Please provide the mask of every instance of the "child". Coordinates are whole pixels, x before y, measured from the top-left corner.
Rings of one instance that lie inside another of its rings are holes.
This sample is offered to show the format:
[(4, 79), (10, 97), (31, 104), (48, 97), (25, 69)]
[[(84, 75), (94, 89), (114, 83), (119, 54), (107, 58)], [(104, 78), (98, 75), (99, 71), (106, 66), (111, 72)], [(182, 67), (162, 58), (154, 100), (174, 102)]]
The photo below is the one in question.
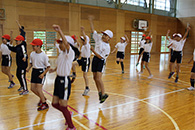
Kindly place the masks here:
[(176, 70), (177, 74), (175, 80), (176, 84), (178, 82), (179, 76), (180, 65), (182, 61), (182, 52), (186, 39), (188, 33), (190, 29), (190, 27), (188, 27), (187, 30), (184, 35), (182, 39), (182, 35), (178, 33), (175, 37), (174, 39), (176, 40), (174, 40), (169, 38), (168, 36), (170, 32), (170, 30), (168, 30), (166, 37), (171, 41), (173, 42), (167, 47), (172, 47), (173, 49), (173, 54), (170, 60), (170, 66), (169, 64), (170, 69), (170, 73), (168, 77), (170, 79), (174, 73), (173, 71), (172, 71), (175, 60), (177, 60), (177, 72)]
[(143, 73), (143, 66), (145, 63), (145, 66), (149, 73), (149, 78), (148, 76), (149, 79), (153, 77), (153, 76), (150, 70), (148, 65), (150, 57), (151, 47), (152, 49), (152, 44), (153, 44), (150, 36), (147, 36), (146, 39), (146, 41), (144, 45), (143, 44), (144, 51), (142, 52), (143, 54), (141, 65), (141, 71), (138, 73), (141, 74)]
[(90, 54), (91, 56), (90, 49), (89, 38), (86, 34), (85, 36), (84, 27), (81, 27), (81, 29), (83, 36), (80, 37), (83, 45), (82, 44), (81, 51), (81, 59), (74, 62), (73, 61), (73, 65), (72, 70), (74, 75), (76, 76), (76, 66), (78, 65), (82, 67), (83, 75), (83, 76), (85, 83), (86, 86), (83, 94), (81, 95), (86, 96), (90, 90), (89, 87), (89, 83), (87, 75), (90, 65)]
[(195, 72), (195, 50), (194, 48), (193, 56), (188, 63), (189, 63), (193, 60), (194, 61), (193, 66), (191, 70), (191, 75), (190, 79), (191, 87), (187, 88), (188, 90), (193, 91), (195, 89), (194, 86)]
[(18, 25), (20, 33), (20, 35), (24, 37), (25, 40), (26, 38), (25, 36), (26, 32), (24, 30), (24, 26), (21, 26), (17, 20), (16, 21), (16, 22)]
[(31, 44), (33, 49), (33, 52), (31, 52), (30, 57), (30, 65), (26, 70), (28, 73), (32, 66), (33, 68), (31, 76), (31, 91), (40, 98), (38, 105), (39, 106), (37, 110), (40, 111), (49, 108), (48, 104), (46, 103), (46, 99), (42, 91), (42, 88), (45, 80), (46, 74), (49, 71), (50, 65), (48, 56), (41, 50), (43, 43), (41, 40), (42, 39), (34, 39)]
[(1, 44), (0, 51), (0, 56), (1, 54), (0, 59), (2, 56), (2, 61), (1, 68), (2, 72), (8, 76), (10, 84), (8, 88), (8, 89), (13, 88), (13, 87), (15, 84), (13, 81), (13, 76), (10, 71), (11, 64), (12, 62), (12, 58), (10, 54), (11, 54), (11, 52), (7, 46), (6, 44), (10, 44), (10, 35), (5, 34), (5, 35), (2, 36), (2, 41), (3, 43)]
[(146, 41), (145, 39), (146, 37), (145, 33), (144, 35), (143, 33), (141, 41), (139, 43), (140, 50), (139, 51), (139, 56), (137, 61), (136, 68), (139, 64), (139, 61), (143, 53), (141, 53), (145, 50), (144, 49), (143, 47)]
[(28, 65), (28, 58), (26, 46), (26, 42), (24, 41), (24, 37), (20, 35), (18, 35), (15, 39), (17, 45), (16, 46), (12, 46), (8, 44), (7, 45), (9, 49), (10, 50), (16, 53), (16, 58), (17, 70), (16, 75), (19, 81), (21, 86), (18, 90), (19, 91), (23, 91), (19, 94), (21, 95), (25, 95), (29, 93), (27, 86), (26, 79), (26, 69)]
[(124, 59), (125, 49), (129, 42), (129, 40), (127, 36), (125, 34), (125, 36), (120, 38), (121, 40), (121, 42), (119, 42), (116, 44), (114, 50), (110, 53), (114, 53), (117, 49), (117, 58), (116, 61), (118, 65), (120, 61), (122, 72), (123, 75), (124, 71), (124, 66), (123, 61)]
[(91, 16), (89, 16), (90, 26), (91, 24), (91, 29), (93, 33), (93, 38), (95, 41), (95, 51), (91, 46), (91, 51), (96, 55), (93, 58), (92, 65), (92, 69), (94, 81), (95, 81), (99, 96), (100, 103), (102, 103), (108, 98), (108, 94), (105, 93), (104, 85), (102, 79), (102, 74), (104, 70), (106, 62), (106, 60), (110, 53), (110, 47), (109, 42), (113, 35), (112, 31), (108, 30), (104, 31), (102, 36), (100, 35), (94, 30), (93, 21), (92, 22), (93, 17)]
[(55, 80), (54, 89), (53, 99), (52, 102), (52, 106), (62, 112), (66, 120), (66, 123), (64, 124), (68, 124), (68, 126), (66, 130), (76, 130), (72, 122), (71, 115), (67, 108), (68, 102), (69, 97), (71, 92), (71, 84), (69, 76), (68, 76), (70, 73), (72, 65), (72, 62), (74, 58), (74, 52), (73, 50), (68, 43), (59, 25), (53, 25), (54, 30), (59, 33), (59, 34), (62, 39), (63, 40), (57, 40), (58, 44), (59, 42), (59, 47), (62, 52), (59, 55), (57, 61), (57, 67), (54, 69), (50, 69), (50, 73), (54, 72), (55, 71), (57, 72), (57, 76)]
[(77, 40), (79, 38), (75, 35), (73, 35), (70, 37), (74, 40), (73, 44), (72, 42), (69, 43), (75, 53), (75, 57), (73, 61), (75, 61), (79, 58), (80, 54), (80, 53), (79, 49), (80, 45)]

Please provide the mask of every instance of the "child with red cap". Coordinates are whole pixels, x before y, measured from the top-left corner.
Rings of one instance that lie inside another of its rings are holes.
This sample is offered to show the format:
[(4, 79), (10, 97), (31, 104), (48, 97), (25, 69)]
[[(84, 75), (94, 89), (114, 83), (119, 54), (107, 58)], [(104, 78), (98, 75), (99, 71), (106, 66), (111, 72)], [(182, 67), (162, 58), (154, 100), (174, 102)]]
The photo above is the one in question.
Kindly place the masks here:
[(25, 95), (29, 93), (27, 86), (26, 79), (26, 69), (28, 65), (28, 58), (27, 51), (26, 42), (23, 40), (25, 40), (23, 36), (19, 35), (14, 39), (16, 42), (16, 46), (12, 46), (8, 44), (7, 45), (9, 49), (10, 51), (11, 49), (11, 51), (16, 53), (16, 60), (17, 70), (16, 75), (19, 81), (21, 86), (18, 90), (19, 91), (23, 91), (19, 94), (21, 95)]
[(50, 65), (48, 56), (41, 50), (43, 43), (41, 40), (42, 39), (34, 39), (30, 44), (32, 45), (33, 51), (30, 55), (30, 64), (26, 70), (28, 73), (32, 66), (32, 68), (33, 68), (31, 76), (31, 91), (40, 98), (40, 100), (38, 104), (38, 109), (36, 110), (40, 111), (49, 108), (48, 104), (46, 103), (46, 99), (43, 93), (42, 88), (45, 80), (46, 74), (49, 71)]
[(7, 46), (6, 44), (10, 44), (10, 39), (11, 39), (10, 35), (6, 34), (2, 36), (2, 43), (0, 47), (0, 53), (1, 57), (0, 55), (0, 61), (2, 57), (1, 69), (2, 67), (2, 72), (8, 76), (10, 84), (8, 88), (8, 89), (12, 88), (15, 84), (13, 81), (13, 76), (10, 71), (11, 64), (12, 62), (12, 58), (10, 54), (11, 54), (11, 52)]
[(145, 39), (146, 41), (144, 45), (143, 44), (144, 51), (142, 52), (143, 54), (141, 65), (141, 71), (137, 74), (142, 74), (143, 72), (143, 66), (145, 63), (145, 66), (149, 73), (149, 78), (148, 76), (149, 79), (153, 77), (153, 76), (149, 68), (148, 63), (149, 65), (150, 54), (153, 42), (152, 44), (152, 40), (150, 36), (147, 36)]
[(108, 98), (108, 94), (105, 93), (104, 83), (103, 83), (102, 79), (102, 75), (105, 68), (106, 62), (106, 60), (110, 53), (110, 47), (109, 42), (110, 40), (113, 36), (113, 32), (109, 30), (105, 30), (105, 31), (101, 33), (103, 34), (102, 36), (97, 33), (94, 29), (93, 22), (93, 16), (89, 16), (90, 26), (91, 24), (91, 29), (93, 33), (93, 38), (95, 41), (95, 51), (92, 46), (91, 49), (91, 51), (96, 55), (93, 57), (92, 66), (93, 77), (95, 81), (99, 96), (100, 103), (102, 103)]

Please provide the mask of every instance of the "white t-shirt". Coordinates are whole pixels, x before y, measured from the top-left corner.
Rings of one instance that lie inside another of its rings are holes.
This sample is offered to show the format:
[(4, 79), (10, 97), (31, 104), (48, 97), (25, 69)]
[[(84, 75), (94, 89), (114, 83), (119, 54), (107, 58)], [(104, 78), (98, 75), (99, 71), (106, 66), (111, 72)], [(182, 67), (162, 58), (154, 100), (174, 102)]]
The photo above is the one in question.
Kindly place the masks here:
[(99, 35), (95, 30), (93, 34), (93, 38), (95, 41), (95, 52), (99, 54), (103, 59), (101, 60), (105, 59), (105, 61), (108, 56), (109, 56), (110, 52), (110, 47), (109, 43), (106, 43), (102, 41), (102, 37), (103, 36)]
[(90, 49), (90, 44), (88, 42), (84, 45), (82, 45), (81, 50), (81, 57), (85, 58), (89, 58), (91, 56)]
[[(2, 52), (2, 55), (10, 55), (11, 53), (11, 52), (7, 46), (7, 45), (3, 43), (2, 43), (0, 47), (0, 51)], [(7, 44), (11, 44), (9, 42)]]
[(61, 49), (59, 48), (59, 44), (57, 42), (55, 45), (58, 50), (59, 54), (62, 53)]
[(62, 50), (62, 54), (61, 52), (58, 57), (56, 62), (57, 66), (57, 70), (56, 71), (58, 76), (68, 76), (70, 73), (72, 67), (72, 63), (75, 55), (74, 52), (70, 46), (69, 51), (68, 53), (67, 50), (64, 52)]
[(32, 67), (36, 69), (47, 68), (49, 65), (50, 67), (49, 59), (47, 55), (42, 51), (41, 53), (36, 53), (34, 50), (32, 53), (31, 51), (30, 58), (30, 62), (33, 66)]
[(195, 60), (195, 50), (194, 48), (193, 57), (194, 62)]
[(140, 48), (143, 48), (144, 44), (145, 44), (146, 40), (143, 39), (139, 42)]
[(185, 43), (186, 39), (183, 40), (182, 38), (179, 42), (175, 40), (172, 41), (172, 47), (174, 51), (182, 51)]
[(150, 54), (152, 47), (153, 43), (148, 43), (143, 45), (144, 51), (145, 52), (149, 52)]
[[(172, 41), (176, 41), (172, 39), (169, 39), (169, 45), (168, 46), (174, 42)], [(173, 49), (173, 46), (168, 47), (171, 49)]]
[(126, 41), (125, 43), (118, 42), (115, 46), (115, 48), (119, 49), (117, 50), (121, 52), (125, 52), (125, 49), (127, 45)]

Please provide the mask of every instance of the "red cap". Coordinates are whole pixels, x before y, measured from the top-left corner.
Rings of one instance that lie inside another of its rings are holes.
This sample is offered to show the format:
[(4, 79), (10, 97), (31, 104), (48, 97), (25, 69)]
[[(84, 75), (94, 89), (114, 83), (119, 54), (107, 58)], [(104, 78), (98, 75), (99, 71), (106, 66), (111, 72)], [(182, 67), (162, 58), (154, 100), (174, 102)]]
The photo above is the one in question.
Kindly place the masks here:
[(145, 37), (147, 35), (144, 34), (141, 36)]
[(10, 40), (10, 35), (6, 34), (1, 37), (8, 40)]
[[(79, 38), (75, 35), (70, 36), (75, 40)], [(76, 37), (76, 38), (75, 39), (75, 37)]]
[(24, 41), (24, 37), (20, 35), (18, 35), (15, 39), (15, 40), (20, 41)]
[(38, 46), (36, 45), (42, 46), (43, 44), (42, 40), (40, 39), (35, 39), (29, 44), (34, 45), (35, 45)]
[(146, 39), (147, 40), (151, 40), (151, 37), (147, 36)]

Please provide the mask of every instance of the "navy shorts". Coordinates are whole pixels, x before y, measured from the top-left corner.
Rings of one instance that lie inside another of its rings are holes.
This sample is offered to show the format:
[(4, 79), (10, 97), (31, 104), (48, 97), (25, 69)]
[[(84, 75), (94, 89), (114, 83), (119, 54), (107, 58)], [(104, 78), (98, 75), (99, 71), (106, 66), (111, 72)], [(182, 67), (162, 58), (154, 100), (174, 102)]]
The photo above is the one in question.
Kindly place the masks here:
[(150, 53), (148, 52), (144, 52), (143, 54), (142, 61), (149, 62), (150, 58)]
[(12, 57), (9, 55), (2, 55), (2, 64), (0, 65), (5, 66), (6, 66), (10, 67), (12, 62)]
[(79, 60), (77, 60), (77, 61), (80, 67), (81, 65), (82, 68), (83, 73), (84, 72), (88, 72), (90, 65), (90, 58), (83, 58), (83, 57)]
[(117, 54), (117, 58), (122, 59), (124, 59), (124, 52), (122, 52), (118, 51)]
[(33, 68), (31, 75), (31, 83), (42, 84), (44, 84), (46, 76), (46, 75), (42, 78), (44, 79), (39, 78), (39, 75), (43, 73), (45, 70), (46, 69), (37, 69)]
[(67, 76), (57, 76), (55, 80), (54, 86), (54, 90), (53, 95), (59, 97), (59, 99), (68, 100), (71, 92), (71, 82), (69, 77)]
[(195, 62), (194, 60), (193, 66), (191, 70), (191, 72), (195, 73)]
[(144, 48), (140, 48), (139, 53), (140, 56), (141, 54), (144, 50)]
[(173, 51), (173, 55), (171, 57), (170, 62), (174, 63), (175, 61), (176, 59), (177, 61), (177, 63), (181, 63), (182, 61), (182, 51)]
[(100, 59), (96, 56), (94, 56), (92, 62), (92, 72), (103, 72), (105, 68), (106, 62), (105, 64), (105, 60), (102, 60)]

